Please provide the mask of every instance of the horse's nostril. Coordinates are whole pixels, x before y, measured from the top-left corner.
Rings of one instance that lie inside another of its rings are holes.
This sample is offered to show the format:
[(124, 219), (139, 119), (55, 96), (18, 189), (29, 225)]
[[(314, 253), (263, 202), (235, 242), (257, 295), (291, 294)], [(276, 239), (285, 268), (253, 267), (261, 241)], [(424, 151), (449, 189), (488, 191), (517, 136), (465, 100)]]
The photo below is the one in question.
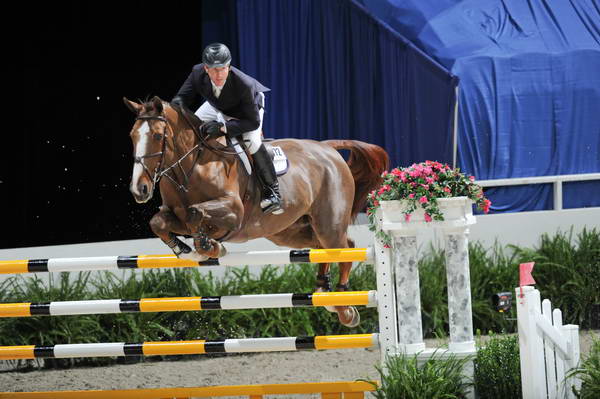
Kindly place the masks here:
[(142, 187), (142, 193), (143, 195), (147, 195), (148, 193), (148, 186), (144, 184)]

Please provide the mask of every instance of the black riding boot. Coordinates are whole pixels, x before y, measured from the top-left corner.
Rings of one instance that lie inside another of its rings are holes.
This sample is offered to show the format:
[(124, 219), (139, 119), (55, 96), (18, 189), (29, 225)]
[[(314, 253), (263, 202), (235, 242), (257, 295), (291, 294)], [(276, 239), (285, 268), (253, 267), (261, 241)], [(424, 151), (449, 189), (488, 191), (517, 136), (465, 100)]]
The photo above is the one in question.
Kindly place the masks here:
[(257, 152), (253, 154), (254, 168), (263, 186), (263, 190), (261, 203), (260, 203), (263, 213), (269, 213), (280, 214), (284, 212), (281, 206), (281, 196), (279, 190), (279, 186), (276, 174), (272, 160), (263, 143), (261, 146)]

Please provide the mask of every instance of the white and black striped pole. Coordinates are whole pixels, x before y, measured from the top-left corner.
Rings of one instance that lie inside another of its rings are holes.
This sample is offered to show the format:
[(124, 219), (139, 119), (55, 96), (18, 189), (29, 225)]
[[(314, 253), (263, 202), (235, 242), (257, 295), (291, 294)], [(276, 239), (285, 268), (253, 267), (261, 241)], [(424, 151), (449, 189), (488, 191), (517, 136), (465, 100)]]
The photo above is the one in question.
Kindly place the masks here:
[(373, 262), (373, 248), (310, 249), (236, 252), (229, 253), (222, 257), (199, 262), (194, 260), (180, 259), (173, 255), (146, 255), (62, 258), (40, 259), (10, 260), (0, 261), (0, 274), (13, 274), (43, 272), (68, 272), (102, 270), (193, 267), (206, 266), (238, 266), (265, 265), (283, 265), (297, 263), (327, 263), (350, 262)]
[(216, 353), (233, 353), (318, 350), (360, 348), (374, 348), (378, 346), (378, 334), (357, 334), (349, 335), (260, 338), (213, 340), (169, 341), (134, 343), (122, 343), (62, 344), (46, 346), (38, 345), (14, 346), (0, 346), (0, 360), (8, 360), (46, 358), (103, 357), (135, 356), (177, 355)]
[(190, 311), (209, 310), (230, 310), (275, 308), (334, 306), (343, 306), (362, 305), (372, 307), (377, 305), (376, 291), (348, 291), (344, 292), (321, 292), (301, 294), (290, 293), (228, 296), (184, 297), (158, 298), (146, 298), (134, 300), (117, 299), (103, 300), (67, 301), (46, 302), (10, 303), (0, 304), (0, 317), (58, 316), (65, 315), (101, 314), (144, 312)]

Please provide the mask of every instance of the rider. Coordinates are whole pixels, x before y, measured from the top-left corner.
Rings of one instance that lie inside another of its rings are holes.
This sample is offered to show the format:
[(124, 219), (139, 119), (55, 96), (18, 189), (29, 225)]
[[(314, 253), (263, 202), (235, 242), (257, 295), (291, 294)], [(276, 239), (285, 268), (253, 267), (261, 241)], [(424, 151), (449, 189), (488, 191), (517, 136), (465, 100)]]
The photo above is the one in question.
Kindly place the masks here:
[[(202, 63), (194, 66), (191, 73), (181, 87), (171, 103), (189, 107), (200, 96), (206, 100), (195, 113), (204, 123), (202, 127), (203, 132), (211, 137), (226, 134), (231, 137), (241, 137), (253, 158), (255, 170), (263, 187), (261, 206), (263, 213), (283, 213), (278, 181), (271, 158), (262, 142), (262, 126), (264, 111), (264, 93), (271, 90), (230, 64), (232, 58), (229, 49), (222, 43), (212, 43), (205, 48), (202, 55)], [(216, 120), (220, 111), (227, 122), (224, 124)]]

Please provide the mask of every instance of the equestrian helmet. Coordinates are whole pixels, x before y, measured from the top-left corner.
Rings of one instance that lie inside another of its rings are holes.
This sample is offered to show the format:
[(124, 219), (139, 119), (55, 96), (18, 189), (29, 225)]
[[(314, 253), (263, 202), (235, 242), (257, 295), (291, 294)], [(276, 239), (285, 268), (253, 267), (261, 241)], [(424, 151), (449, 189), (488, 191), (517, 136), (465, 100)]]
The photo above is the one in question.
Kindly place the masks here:
[(232, 59), (230, 51), (227, 46), (221, 43), (212, 43), (207, 46), (203, 51), (202, 60), (204, 64), (209, 68), (221, 67), (228, 66)]

